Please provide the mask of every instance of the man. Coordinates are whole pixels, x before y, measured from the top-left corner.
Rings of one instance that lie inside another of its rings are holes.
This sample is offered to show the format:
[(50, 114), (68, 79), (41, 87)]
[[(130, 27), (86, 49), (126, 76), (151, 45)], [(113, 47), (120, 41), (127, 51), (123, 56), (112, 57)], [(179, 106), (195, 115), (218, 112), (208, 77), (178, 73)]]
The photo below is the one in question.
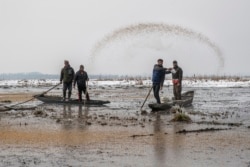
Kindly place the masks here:
[(174, 59), (173, 64), (172, 76), (173, 86), (173, 91), (175, 99), (176, 100), (181, 100), (182, 82), (183, 72), (183, 71), (178, 65), (177, 61), (175, 60)]
[(64, 63), (65, 66), (62, 68), (61, 73), (60, 79), (60, 83), (63, 83), (63, 99), (65, 102), (66, 98), (66, 92), (68, 89), (68, 100), (70, 100), (72, 89), (72, 83), (74, 78), (74, 74), (75, 74), (74, 70), (70, 65), (68, 60), (65, 60)]
[(154, 96), (158, 104), (160, 104), (161, 103), (159, 93), (160, 89), (162, 89), (165, 78), (165, 74), (168, 74), (172, 72), (170, 70), (169, 72), (167, 68), (163, 68), (163, 61), (162, 59), (158, 59), (157, 63), (158, 64), (154, 65), (152, 78), (153, 86)]
[(88, 92), (86, 92), (86, 82), (89, 80), (87, 72), (84, 71), (84, 66), (82, 65), (80, 65), (80, 67), (79, 71), (76, 72), (74, 79), (74, 89), (77, 82), (78, 92), (79, 100), (81, 103), (82, 99), (82, 92), (86, 95), (86, 99), (88, 102), (89, 98)]

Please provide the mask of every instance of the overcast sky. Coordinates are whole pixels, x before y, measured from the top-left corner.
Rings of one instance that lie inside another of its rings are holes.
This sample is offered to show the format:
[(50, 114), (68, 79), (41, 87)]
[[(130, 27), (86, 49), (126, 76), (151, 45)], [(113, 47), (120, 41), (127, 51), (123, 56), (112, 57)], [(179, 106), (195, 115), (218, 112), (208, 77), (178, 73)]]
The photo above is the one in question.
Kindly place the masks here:
[[(171, 66), (172, 59), (177, 59), (186, 74), (218, 74), (239, 75), (250, 75), (250, 24), (249, 20), (250, 16), (250, 0), (66, 0), (0, 0), (0, 54), (1, 58), (0, 73), (33, 72), (39, 72), (53, 74), (58, 73), (63, 66), (63, 60), (67, 59), (73, 67), (77, 70), (80, 64), (84, 64), (89, 74), (105, 74), (110, 73), (117, 74), (146, 74), (151, 73), (153, 66), (158, 57), (165, 60), (165, 66)], [(219, 60), (215, 53), (207, 46), (194, 39), (189, 39), (179, 36), (162, 37), (153, 33), (143, 37), (137, 36), (131, 40), (121, 38), (120, 41), (115, 41), (111, 42), (93, 58), (91, 55), (96, 46), (105, 36), (122, 27), (127, 27), (140, 23), (160, 23), (168, 25), (177, 25), (202, 34), (214, 43), (221, 50), (225, 63), (223, 68), (219, 69)]]

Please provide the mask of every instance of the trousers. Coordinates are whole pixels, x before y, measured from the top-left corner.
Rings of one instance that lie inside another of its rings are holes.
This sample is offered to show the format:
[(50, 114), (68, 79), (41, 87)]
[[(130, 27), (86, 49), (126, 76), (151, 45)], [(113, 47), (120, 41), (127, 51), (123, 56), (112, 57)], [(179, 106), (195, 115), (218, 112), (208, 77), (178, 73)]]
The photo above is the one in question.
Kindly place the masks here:
[(160, 88), (160, 83), (153, 83), (153, 88), (154, 96), (158, 104), (160, 104), (161, 103), (159, 94)]
[(78, 96), (80, 101), (82, 101), (82, 93), (86, 94), (86, 87), (84, 86), (78, 86)]
[(68, 98), (72, 97), (71, 96), (72, 88), (72, 82), (64, 82), (63, 85), (63, 98), (66, 98), (66, 92), (68, 89)]
[(181, 94), (182, 88), (181, 84), (177, 85), (179, 84), (174, 84), (173, 87), (173, 92), (175, 100), (181, 100)]

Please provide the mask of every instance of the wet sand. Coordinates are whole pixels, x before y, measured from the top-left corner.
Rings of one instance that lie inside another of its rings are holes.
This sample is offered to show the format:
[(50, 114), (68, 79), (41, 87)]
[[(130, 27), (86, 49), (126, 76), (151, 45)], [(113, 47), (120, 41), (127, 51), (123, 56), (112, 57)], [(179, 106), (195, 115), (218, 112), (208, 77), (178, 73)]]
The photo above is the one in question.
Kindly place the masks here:
[(19, 102), (28, 100), (32, 98), (34, 94), (30, 93), (0, 93), (0, 102), (8, 101), (13, 102)]
[[(207, 90), (197, 89), (193, 107), (187, 108), (185, 112), (192, 118), (193, 123), (181, 123), (169, 121), (174, 117), (171, 113), (164, 111), (156, 113), (151, 113), (149, 108), (145, 107), (149, 115), (140, 115), (139, 109), (142, 101), (147, 92), (148, 88), (91, 88), (90, 92), (91, 98), (102, 99), (108, 99), (113, 102), (107, 106), (99, 107), (81, 107), (73, 105), (48, 105), (35, 101), (30, 102), (29, 105), (39, 105), (35, 110), (19, 111), (11, 111), (0, 113), (0, 146), (1, 150), (0, 157), (0, 166), (160, 166), (250, 166), (250, 137), (249, 102), (247, 93), (240, 96), (229, 96), (221, 97), (220, 94), (234, 93), (234, 95), (240, 92), (246, 92), (246, 89), (240, 89), (210, 90), (210, 95), (202, 93)], [(175, 133), (183, 129), (190, 130), (203, 129), (206, 128), (224, 128), (229, 130), (209, 132), (179, 134)], [(21, 100), (25, 101), (28, 97), (27, 93), (13, 94), (11, 93), (6, 96), (2, 94), (0, 96), (6, 101), (7, 97), (13, 102), (18, 101), (18, 96), (24, 96)], [(225, 124), (206, 124), (213, 121), (224, 123)], [(60, 94), (60, 90), (56, 90), (53, 94)], [(152, 95), (148, 101), (154, 102)], [(36, 111), (43, 111), (44, 113), (36, 114)], [(234, 126), (232, 122), (241, 124)], [(220, 97), (215, 100), (215, 97)]]

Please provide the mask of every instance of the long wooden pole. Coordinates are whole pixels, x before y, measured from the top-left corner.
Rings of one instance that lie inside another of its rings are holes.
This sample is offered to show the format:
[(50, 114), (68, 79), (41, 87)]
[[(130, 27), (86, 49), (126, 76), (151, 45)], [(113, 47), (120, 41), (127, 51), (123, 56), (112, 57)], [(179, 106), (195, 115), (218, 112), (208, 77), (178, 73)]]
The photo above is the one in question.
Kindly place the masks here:
[(152, 86), (149, 91), (141, 107), (141, 111), (143, 107), (149, 96), (153, 88), (153, 86)]
[(89, 98), (90, 97), (87, 98), (88, 95), (89, 97), (88, 92), (88, 82), (87, 80), (86, 85), (85, 97), (84, 104), (85, 108), (86, 106), (86, 102)]
[(19, 103), (11, 106), (4, 106), (7, 108), (12, 108), (19, 105), (26, 103), (33, 100), (37, 97), (41, 96), (47, 93), (55, 88), (60, 85), (60, 83), (56, 85), (44, 92), (40, 94), (32, 96), (34, 97), (26, 101), (22, 102)]

